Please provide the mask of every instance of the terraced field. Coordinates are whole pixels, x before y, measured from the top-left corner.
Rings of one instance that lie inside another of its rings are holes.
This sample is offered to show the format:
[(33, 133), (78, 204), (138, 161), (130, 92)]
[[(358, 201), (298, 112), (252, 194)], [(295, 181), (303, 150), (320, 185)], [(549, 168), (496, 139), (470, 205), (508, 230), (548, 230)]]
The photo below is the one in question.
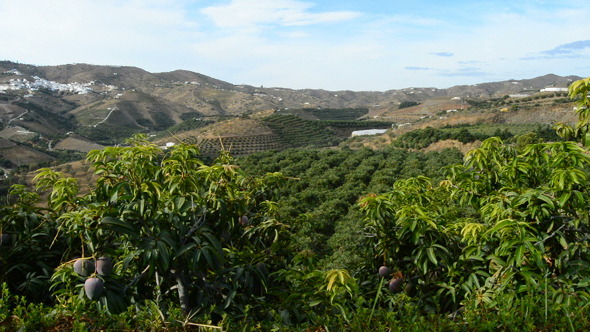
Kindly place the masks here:
[(194, 144), (199, 146), (203, 154), (216, 157), (222, 149), (231, 151), (232, 155), (241, 156), (263, 151), (276, 150), (297, 147), (324, 147), (335, 146), (351, 136), (352, 131), (362, 129), (385, 129), (391, 127), (391, 123), (371, 121), (343, 120), (308, 120), (296, 115), (285, 112), (276, 112), (264, 117), (252, 118), (234, 118), (217, 122), (201, 120), (189, 120), (184, 123), (173, 127), (155, 136), (155, 143), (162, 146), (170, 142)]
[(314, 108), (305, 108), (301, 109), (290, 109), (286, 112), (296, 115), (305, 119), (324, 120), (336, 120), (347, 121), (356, 120), (364, 116), (370, 112), (367, 108), (344, 108), (340, 109), (330, 108), (324, 108), (320, 109)]
[(217, 156), (222, 149), (229, 150), (233, 156), (241, 156), (248, 155), (253, 153), (271, 150), (280, 150), (286, 148), (277, 135), (272, 134), (270, 135), (260, 135), (242, 136), (228, 137), (210, 138), (204, 139), (197, 143), (200, 149), (203, 154)]
[(327, 128), (319, 121), (306, 120), (291, 114), (274, 114), (264, 119), (264, 121), (274, 132), (278, 134), (281, 139), (291, 147), (316, 146), (325, 146), (337, 144), (337, 138), (333, 129)]
[(189, 119), (176, 125), (169, 128), (161, 132), (155, 136), (155, 139), (161, 139), (167, 136), (173, 136), (185, 132), (196, 130), (207, 126), (215, 122), (206, 120), (205, 120), (199, 118), (197, 119)]

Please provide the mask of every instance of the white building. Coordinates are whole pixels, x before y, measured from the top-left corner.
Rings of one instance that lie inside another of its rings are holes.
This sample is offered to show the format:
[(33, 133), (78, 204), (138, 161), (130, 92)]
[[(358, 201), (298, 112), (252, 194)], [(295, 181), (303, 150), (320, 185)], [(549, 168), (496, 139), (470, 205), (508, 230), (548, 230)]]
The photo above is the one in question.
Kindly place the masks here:
[(370, 129), (368, 130), (363, 130), (353, 131), (351, 135), (351, 137), (359, 136), (374, 135), (386, 133), (387, 129)]
[(568, 88), (566, 87), (547, 87), (545, 88), (540, 90), (540, 92), (568, 92)]

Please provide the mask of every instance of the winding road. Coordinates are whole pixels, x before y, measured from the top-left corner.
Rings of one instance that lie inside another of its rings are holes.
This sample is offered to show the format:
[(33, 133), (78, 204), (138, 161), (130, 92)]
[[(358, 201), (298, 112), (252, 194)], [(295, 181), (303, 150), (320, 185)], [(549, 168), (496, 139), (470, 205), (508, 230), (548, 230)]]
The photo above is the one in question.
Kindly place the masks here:
[(115, 106), (114, 108), (112, 108), (105, 118), (101, 121), (97, 123), (94, 125), (93, 126), (94, 128), (98, 126), (100, 124), (106, 122), (109, 117), (112, 113), (113, 111), (118, 110)]
[(8, 121), (7, 126), (9, 126), (11, 122), (21, 117), (29, 112), (29, 110), (26, 110), (25, 112), (13, 118)]

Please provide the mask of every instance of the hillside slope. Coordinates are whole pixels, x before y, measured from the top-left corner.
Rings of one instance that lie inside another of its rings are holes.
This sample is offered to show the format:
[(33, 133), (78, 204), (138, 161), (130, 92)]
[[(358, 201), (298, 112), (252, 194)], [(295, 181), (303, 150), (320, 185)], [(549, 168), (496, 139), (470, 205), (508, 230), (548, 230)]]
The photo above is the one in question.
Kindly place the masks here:
[[(550, 86), (564, 87), (580, 77), (547, 75), (531, 79), (485, 83), (467, 86), (458, 86), (447, 89), (425, 88), (409, 88), (382, 92), (368, 91), (334, 91), (303, 89), (270, 88), (236, 85), (198, 73), (182, 70), (163, 73), (152, 73), (136, 67), (102, 66), (83, 64), (72, 64), (56, 66), (37, 66), (0, 60), (0, 122), (3, 128), (20, 127), (35, 134), (35, 145), (49, 148), (74, 133), (93, 143), (105, 145), (118, 144), (134, 133), (158, 134), (188, 120), (201, 119), (208, 123), (235, 117), (255, 117), (262, 112), (299, 109), (326, 109), (335, 110), (363, 108), (368, 111), (361, 119), (416, 126), (426, 123), (436, 125), (435, 121), (443, 122), (447, 111), (474, 109), (470, 101), (486, 102), (510, 95), (533, 96), (541, 89)], [(467, 121), (486, 121), (497, 116), (492, 113), (509, 106), (498, 103), (496, 109), (487, 107), (481, 115)], [(537, 103), (533, 101), (530, 106), (534, 111), (551, 112), (552, 104)], [(226, 132), (215, 132), (215, 137), (232, 136), (239, 129), (225, 124)], [(540, 121), (536, 116), (522, 115), (520, 119), (513, 115), (514, 121)], [(557, 120), (560, 116), (544, 116), (540, 119), (545, 122)], [(409, 108), (400, 108), (401, 104), (410, 102), (419, 104)], [(562, 112), (572, 108), (564, 103)], [(268, 135), (281, 135), (275, 131)], [(284, 146), (286, 142), (279, 142), (278, 146)], [(256, 129), (252, 135), (259, 135)]]

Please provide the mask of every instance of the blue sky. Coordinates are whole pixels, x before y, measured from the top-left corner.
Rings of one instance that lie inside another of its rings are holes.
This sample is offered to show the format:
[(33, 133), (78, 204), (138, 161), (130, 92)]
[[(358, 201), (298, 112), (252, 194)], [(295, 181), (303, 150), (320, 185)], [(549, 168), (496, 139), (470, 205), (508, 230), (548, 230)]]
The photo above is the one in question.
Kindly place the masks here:
[(236, 84), (300, 89), (319, 88), (330, 90), (369, 90), (380, 91), (410, 87), (431, 87), (444, 88), (457, 85), (513, 79), (525, 79), (547, 74), (590, 76), (590, 8), (586, 0), (545, 1), (541, 0), (440, 1), (350, 0), (230, 0), (218, 1), (196, 0), (0, 0), (0, 59), (40, 65), (75, 63), (136, 66), (154, 72), (187, 69)]

